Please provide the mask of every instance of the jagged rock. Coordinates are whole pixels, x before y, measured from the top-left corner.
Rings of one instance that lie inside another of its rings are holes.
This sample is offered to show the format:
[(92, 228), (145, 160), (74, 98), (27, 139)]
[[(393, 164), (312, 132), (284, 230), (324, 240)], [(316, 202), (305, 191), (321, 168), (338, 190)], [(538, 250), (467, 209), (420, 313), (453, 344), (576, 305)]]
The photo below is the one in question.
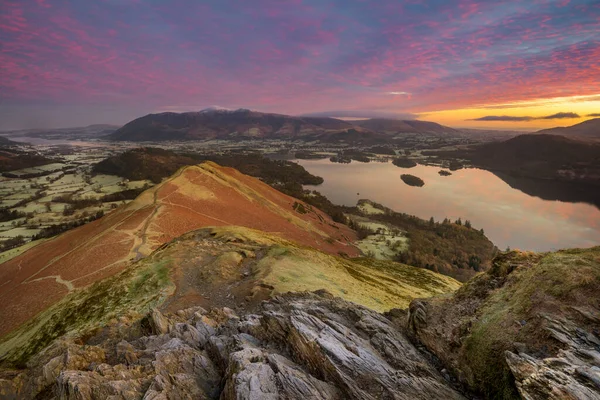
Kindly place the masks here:
[(156, 360), (154, 364), (156, 375), (149, 389), (149, 393), (167, 393), (169, 398), (215, 398), (219, 391), (220, 376), (214, 364), (206, 355), (182, 342), (180, 339), (174, 338), (165, 345), (163, 349), (156, 353)]
[(155, 335), (131, 337), (138, 331), (132, 330), (127, 340), (103, 336), (94, 340), (95, 346), (75, 345), (64, 338), (31, 360), (31, 368), (10, 379), (0, 380), (1, 394), (12, 393), (18, 398), (32, 398), (43, 390), (65, 399), (140, 399), (151, 400), (196, 398), (201, 399), (302, 399), (463, 399), (393, 325), (391, 321), (376, 312), (325, 294), (286, 294), (266, 303), (254, 314), (237, 316), (230, 310), (216, 309), (204, 314), (188, 311), (166, 316), (154, 309), (146, 319), (154, 321)]
[(546, 317), (550, 324), (546, 329), (554, 337), (565, 345), (564, 349), (559, 350), (555, 357), (539, 358), (523, 353), (516, 354), (509, 351), (505, 352), (506, 361), (515, 378), (517, 387), (522, 397), (528, 400), (563, 399), (567, 398), (591, 400), (600, 398), (600, 338), (594, 334), (576, 327), (568, 321)]
[(278, 354), (269, 354), (268, 361), (276, 374), (277, 381), (282, 389), (283, 398), (296, 399), (339, 399), (343, 398), (341, 393), (334, 385), (319, 380), (307, 373), (298, 365)]
[(224, 400), (276, 400), (280, 398), (274, 371), (268, 364), (260, 362), (248, 364), (239, 372), (231, 376), (221, 398)]
[(441, 361), (447, 370), (465, 386), (490, 398), (512, 399), (520, 396), (531, 400), (554, 399), (600, 399), (600, 288), (600, 247), (586, 249), (573, 249), (544, 254), (539, 254), (514, 251), (502, 254), (495, 259), (490, 270), (473, 278), (451, 296), (416, 300), (411, 303), (407, 320), (408, 331)]
[(116, 352), (119, 362), (129, 365), (135, 364), (138, 360), (138, 356), (137, 356), (135, 348), (129, 343), (124, 340), (117, 344), (116, 348)]
[(143, 389), (143, 380), (135, 377), (128, 371), (122, 371), (118, 380), (108, 380), (107, 377), (94, 372), (76, 371), (70, 370), (61, 372), (56, 381), (57, 392), (58, 398), (65, 399), (87, 400), (92, 399), (99, 399), (118, 398), (126, 400), (133, 400), (139, 398), (139, 394)]
[(174, 325), (171, 335), (180, 339), (191, 347), (196, 348), (200, 348), (202, 345), (202, 334), (192, 325), (184, 323), (178, 323)]
[(17, 374), (16, 376), (0, 378), (0, 399), (13, 400), (18, 399), (18, 394), (23, 392), (22, 388), (24, 383), (22, 374)]
[[(445, 398), (450, 399), (462, 397), (447, 385), (441, 376), (414, 348), (403, 335), (391, 327), (391, 323), (382, 316), (365, 308), (335, 299), (329, 300), (311, 297), (296, 300), (290, 296), (276, 303), (280, 306), (273, 310), (264, 312), (263, 323), (265, 334), (259, 339), (279, 342), (279, 345), (288, 347), (294, 358), (306, 367), (315, 377), (331, 382), (343, 392), (346, 398), (367, 399), (392, 398), (397, 399)], [(379, 334), (388, 336), (386, 346), (382, 346), (383, 339), (375, 339), (375, 346), (370, 340)], [(407, 350), (401, 355), (390, 356), (391, 348)], [(387, 345), (388, 351), (383, 350)]]
[(411, 302), (409, 306), (408, 323), (408, 327), (412, 332), (416, 332), (417, 330), (426, 326), (427, 319), (425, 306), (423, 302), (416, 300)]
[(160, 334), (165, 334), (169, 332), (169, 323), (168, 321), (159, 310), (155, 309), (151, 311), (150, 319), (151, 325), (155, 333)]

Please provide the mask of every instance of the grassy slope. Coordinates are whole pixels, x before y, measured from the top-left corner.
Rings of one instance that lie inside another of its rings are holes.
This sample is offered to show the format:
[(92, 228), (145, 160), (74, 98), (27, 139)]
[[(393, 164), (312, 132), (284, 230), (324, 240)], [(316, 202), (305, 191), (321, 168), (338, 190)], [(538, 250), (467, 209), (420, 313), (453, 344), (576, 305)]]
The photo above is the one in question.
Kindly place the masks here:
[[(0, 344), (0, 355), (7, 364), (23, 365), (26, 360), (56, 338), (66, 333), (82, 335), (113, 318), (125, 315), (139, 316), (151, 307), (172, 302), (183, 275), (186, 285), (194, 277), (200, 277), (200, 287), (186, 287), (186, 295), (196, 290), (192, 299), (202, 298), (202, 293), (209, 293), (214, 302), (202, 306), (224, 306), (217, 299), (228, 299), (231, 293), (238, 293), (240, 286), (247, 288), (242, 296), (250, 296), (259, 290), (269, 290), (270, 295), (294, 291), (326, 289), (335, 295), (380, 311), (406, 307), (411, 299), (454, 291), (461, 285), (451, 278), (425, 270), (387, 261), (376, 261), (367, 259), (349, 260), (329, 255), (313, 249), (299, 246), (273, 235), (242, 227), (220, 227), (203, 229), (189, 233), (160, 248), (150, 256), (132, 265), (120, 274), (74, 292), (5, 338)], [(242, 271), (250, 265), (250, 278), (242, 278)], [(189, 302), (182, 305), (189, 307), (198, 303)], [(238, 306), (237, 300), (230, 305)]]

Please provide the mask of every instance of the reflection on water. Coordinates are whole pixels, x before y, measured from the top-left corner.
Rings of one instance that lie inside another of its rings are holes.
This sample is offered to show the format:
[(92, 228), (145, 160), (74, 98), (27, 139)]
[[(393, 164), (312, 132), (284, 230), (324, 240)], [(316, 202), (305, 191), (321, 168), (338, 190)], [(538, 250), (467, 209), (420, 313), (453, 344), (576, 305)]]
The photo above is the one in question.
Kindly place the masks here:
[[(508, 247), (526, 250), (545, 251), (571, 247), (588, 247), (600, 244), (600, 210), (592, 204), (544, 200), (513, 188), (497, 176), (485, 170), (469, 169), (454, 171), (452, 176), (442, 177), (438, 174), (439, 168), (419, 165), (410, 169), (399, 168), (389, 163), (366, 163), (337, 164), (324, 160), (296, 160), (310, 172), (324, 178), (325, 183), (315, 188), (336, 204), (355, 205), (359, 198), (368, 198), (400, 212), (411, 214), (427, 219), (432, 216), (438, 221), (447, 217), (453, 220), (459, 217), (470, 220), (475, 228), (483, 228), (487, 236), (501, 249)], [(424, 187), (412, 187), (403, 183), (400, 178), (401, 173), (410, 173), (425, 180)]]
[(596, 187), (574, 183), (517, 177), (508, 174), (497, 172), (492, 172), (507, 183), (513, 188), (520, 190), (530, 195), (539, 197), (545, 200), (557, 200), (576, 203), (583, 202), (595, 205), (600, 209), (600, 187)]

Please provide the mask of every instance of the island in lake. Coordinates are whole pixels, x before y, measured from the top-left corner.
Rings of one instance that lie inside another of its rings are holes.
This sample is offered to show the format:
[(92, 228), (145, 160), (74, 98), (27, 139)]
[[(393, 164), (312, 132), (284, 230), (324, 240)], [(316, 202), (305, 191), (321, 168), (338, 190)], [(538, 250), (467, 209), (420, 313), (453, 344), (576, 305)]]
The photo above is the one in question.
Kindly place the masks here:
[(396, 166), (403, 168), (412, 168), (417, 166), (417, 164), (414, 160), (404, 157), (401, 157), (394, 159), (392, 163)]
[(425, 182), (420, 178), (416, 176), (408, 174), (403, 174), (402, 173), (401, 178), (407, 185), (413, 186), (420, 187), (424, 186)]
[(443, 170), (441, 170), (437, 173), (441, 176), (449, 176), (453, 174), (449, 171)]

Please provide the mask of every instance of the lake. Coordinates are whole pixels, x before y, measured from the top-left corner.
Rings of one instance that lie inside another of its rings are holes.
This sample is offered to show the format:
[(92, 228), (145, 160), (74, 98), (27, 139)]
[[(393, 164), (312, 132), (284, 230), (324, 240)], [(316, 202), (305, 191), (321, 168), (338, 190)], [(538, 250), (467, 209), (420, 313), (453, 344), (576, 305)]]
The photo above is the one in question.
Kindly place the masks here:
[[(367, 198), (384, 205), (394, 210), (427, 219), (433, 216), (437, 222), (447, 217), (453, 220), (460, 218), (469, 220), (476, 229), (483, 228), (486, 235), (501, 249), (509, 248), (538, 251), (547, 251), (573, 247), (589, 247), (600, 244), (600, 209), (593, 204), (542, 199), (514, 188), (493, 173), (479, 169), (464, 169), (452, 172), (451, 176), (439, 176), (439, 167), (420, 165), (407, 169), (397, 167), (389, 163), (378, 162), (342, 164), (332, 163), (328, 160), (295, 160), (311, 173), (323, 177), (325, 181), (322, 185), (305, 187), (317, 190), (329, 198), (333, 203), (352, 206), (360, 199)], [(411, 187), (402, 182), (399, 175), (407, 173), (417, 176), (425, 181), (424, 187)], [(565, 193), (565, 199), (571, 199), (572, 193)]]

